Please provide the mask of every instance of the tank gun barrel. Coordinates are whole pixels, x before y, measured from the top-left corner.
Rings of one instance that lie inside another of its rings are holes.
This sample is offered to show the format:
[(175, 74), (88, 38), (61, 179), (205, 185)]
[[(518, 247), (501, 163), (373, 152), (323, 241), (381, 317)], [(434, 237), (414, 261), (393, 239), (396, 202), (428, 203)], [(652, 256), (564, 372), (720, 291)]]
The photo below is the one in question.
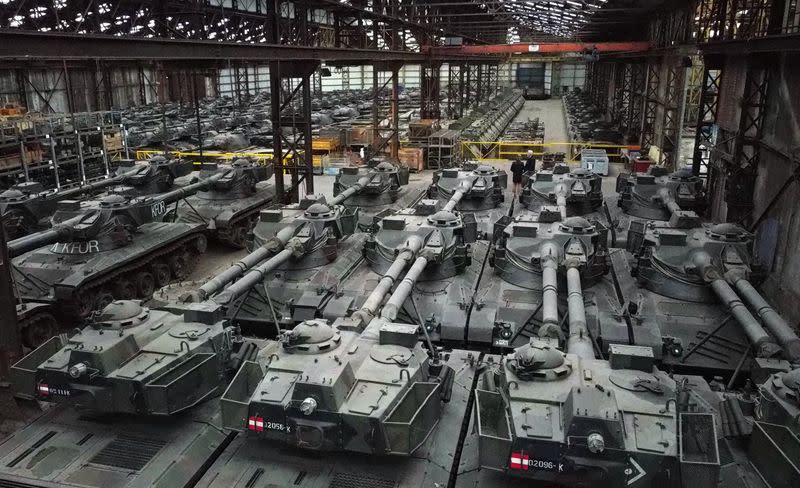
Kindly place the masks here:
[(169, 204), (191, 195), (208, 187), (220, 179), (224, 176), (224, 172), (219, 172), (201, 180), (154, 197)]
[(448, 212), (452, 212), (456, 207), (465, 194), (467, 194), (472, 188), (476, 180), (472, 179), (473, 180), (462, 180), (457, 188), (451, 197), (445, 205), (442, 210)]
[(542, 244), (540, 250), (543, 288), (542, 293), (542, 318), (543, 324), (540, 330), (540, 336), (548, 336), (553, 330), (557, 331), (559, 326), (558, 307), (558, 280), (557, 276), (559, 249), (555, 243), (549, 241)]
[(405, 249), (399, 252), (397, 256), (378, 284), (369, 295), (360, 309), (353, 316), (360, 319), (363, 324), (367, 323), (374, 317), (384, 298), (403, 271), (423, 245), (422, 240), (416, 236), (412, 236), (406, 243)]
[(364, 176), (357, 181), (354, 185), (348, 188), (344, 191), (332, 199), (329, 203), (330, 206), (338, 205), (340, 204), (352, 196), (360, 192), (369, 184), (370, 180), (370, 176)]
[(671, 214), (673, 214), (682, 210), (676, 201), (670, 193), (667, 188), (661, 188), (658, 193), (660, 199), (665, 208), (669, 210)]
[(293, 254), (292, 249), (284, 249), (257, 267), (250, 271), (241, 278), (215, 297), (213, 299), (216, 303), (225, 304), (230, 303), (237, 298), (245, 293), (262, 280), (264, 276), (288, 260)]
[(800, 361), (800, 339), (789, 324), (782, 318), (774, 308), (769, 305), (747, 279), (737, 279), (733, 282), (738, 293), (756, 312), (768, 329), (784, 349), (785, 353), (792, 362)]
[(52, 195), (60, 199), (67, 199), (73, 196), (91, 192), (112, 186), (124, 180), (124, 179), (134, 175), (138, 172), (138, 168), (134, 168), (117, 175), (105, 178), (95, 181), (87, 183), (71, 188), (58, 191)]
[(32, 250), (67, 239), (71, 236), (75, 226), (85, 219), (87, 215), (79, 215), (56, 225), (48, 229), (13, 240), (8, 243), (8, 253), (10, 258), (13, 258)]
[(756, 348), (758, 355), (762, 357), (775, 356), (781, 349), (774, 343), (769, 335), (750, 312), (719, 271), (713, 266), (711, 256), (704, 252), (698, 252), (693, 256), (692, 261), (705, 281), (709, 282), (712, 289), (723, 304), (728, 307), (731, 313), (739, 323), (750, 341)]
[(595, 359), (594, 349), (587, 328), (585, 307), (580, 274), (580, 270), (575, 266), (569, 266), (567, 272), (569, 327), (569, 337), (567, 343), (567, 351), (584, 359)]
[(425, 268), (428, 262), (428, 258), (421, 256), (416, 259), (414, 263), (407, 273), (403, 280), (392, 294), (383, 308), (381, 312), (381, 317), (388, 320), (395, 320), (400, 309), (412, 290), (414, 285)]
[(283, 249), (288, 241), (294, 236), (294, 228), (287, 226), (279, 231), (274, 238), (240, 260), (233, 265), (204, 284), (199, 288), (196, 298), (201, 301), (212, 295), (222, 289), (228, 284), (243, 274), (247, 270), (252, 268), (260, 263), (276, 252)]

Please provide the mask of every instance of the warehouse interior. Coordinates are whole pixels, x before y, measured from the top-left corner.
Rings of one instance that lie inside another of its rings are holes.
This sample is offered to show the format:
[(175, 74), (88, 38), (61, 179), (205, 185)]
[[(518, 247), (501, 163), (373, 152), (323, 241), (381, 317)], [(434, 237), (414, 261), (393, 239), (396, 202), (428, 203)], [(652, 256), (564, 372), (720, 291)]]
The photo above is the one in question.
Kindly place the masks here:
[(800, 487), (800, 181), (800, 67), (791, 66), (800, 49), (800, 3), (792, 0), (0, 0), (0, 487), (314, 487), (728, 487)]

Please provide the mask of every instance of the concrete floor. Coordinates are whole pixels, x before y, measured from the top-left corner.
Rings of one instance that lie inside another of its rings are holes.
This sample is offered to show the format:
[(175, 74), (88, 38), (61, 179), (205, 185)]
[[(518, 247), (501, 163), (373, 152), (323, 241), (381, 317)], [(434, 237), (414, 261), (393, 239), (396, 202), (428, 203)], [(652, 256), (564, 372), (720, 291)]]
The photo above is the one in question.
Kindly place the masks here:
[[(545, 128), (545, 134), (544, 143), (568, 142), (567, 130), (562, 101), (559, 97), (554, 99), (540, 100), (526, 100), (520, 112), (513, 121), (522, 121), (537, 118), (544, 122)], [(548, 151), (562, 151), (562, 149), (548, 149)]]

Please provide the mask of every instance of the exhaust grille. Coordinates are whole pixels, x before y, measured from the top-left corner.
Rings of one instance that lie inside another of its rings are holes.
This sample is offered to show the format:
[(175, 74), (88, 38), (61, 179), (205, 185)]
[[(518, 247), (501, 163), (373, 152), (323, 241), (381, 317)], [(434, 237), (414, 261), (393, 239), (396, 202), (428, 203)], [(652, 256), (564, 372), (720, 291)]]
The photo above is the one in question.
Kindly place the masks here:
[(90, 460), (91, 463), (137, 471), (141, 470), (158, 452), (161, 448), (165, 446), (167, 442), (156, 439), (149, 439), (123, 435), (119, 435), (117, 438), (110, 442)]
[(395, 481), (377, 477), (368, 474), (364, 474), (345, 472), (336, 472), (328, 488), (394, 488), (398, 485)]

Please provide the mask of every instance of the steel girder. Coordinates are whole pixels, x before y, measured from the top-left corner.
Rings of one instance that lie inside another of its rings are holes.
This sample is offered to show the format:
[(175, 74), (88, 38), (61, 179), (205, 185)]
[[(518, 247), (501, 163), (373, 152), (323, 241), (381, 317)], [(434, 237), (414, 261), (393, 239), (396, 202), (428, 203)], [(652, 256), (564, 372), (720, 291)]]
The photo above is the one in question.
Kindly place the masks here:
[(420, 116), (423, 119), (441, 119), (440, 92), (440, 79), (441, 63), (433, 63), (422, 65), (420, 69), (420, 107), (421, 111)]
[[(294, 63), (284, 63), (274, 60), (270, 65), (271, 116), (273, 131), (273, 160), (274, 164), (276, 197), (277, 201), (285, 203), (299, 200), (299, 184), (305, 180), (307, 194), (313, 194), (314, 190), (312, 147), (311, 114), (311, 92), (312, 74), (319, 66), (319, 62), (310, 62), (301, 67)], [(291, 177), (290, 193), (286, 193), (283, 176), (287, 170)]]
[(686, 68), (677, 60), (668, 57), (664, 69), (666, 77), (663, 90), (664, 94), (662, 109), (661, 131), (656, 138), (660, 153), (659, 163), (671, 169), (675, 168), (678, 161), (680, 140), (682, 131), (683, 112), (685, 105), (685, 87), (684, 83)]
[(716, 131), (719, 91), (721, 86), (722, 70), (712, 68), (707, 65), (703, 67), (703, 73), (699, 103), (693, 158), (692, 171), (694, 175), (699, 176), (707, 181), (709, 174), (710, 153), (716, 142)]
[[(371, 148), (371, 155), (379, 155), (388, 145), (390, 157), (394, 160), (398, 159), (399, 141), (399, 87), (398, 80), (401, 63), (376, 63), (373, 67), (373, 104), (372, 108), (373, 140)], [(386, 125), (382, 125), (385, 120)]]
[(738, 130), (735, 136), (733, 150), (733, 159), (726, 169), (725, 197), (728, 208), (727, 220), (748, 223), (753, 206), (754, 186), (760, 160), (760, 149), (765, 113), (765, 108), (770, 75), (766, 60), (762, 57), (749, 59), (742, 102)]
[(647, 62), (645, 84), (645, 92), (643, 108), (642, 126), (640, 136), (640, 145), (645, 155), (650, 147), (655, 144), (655, 129), (658, 107), (658, 95), (660, 80), (661, 58), (649, 58)]

